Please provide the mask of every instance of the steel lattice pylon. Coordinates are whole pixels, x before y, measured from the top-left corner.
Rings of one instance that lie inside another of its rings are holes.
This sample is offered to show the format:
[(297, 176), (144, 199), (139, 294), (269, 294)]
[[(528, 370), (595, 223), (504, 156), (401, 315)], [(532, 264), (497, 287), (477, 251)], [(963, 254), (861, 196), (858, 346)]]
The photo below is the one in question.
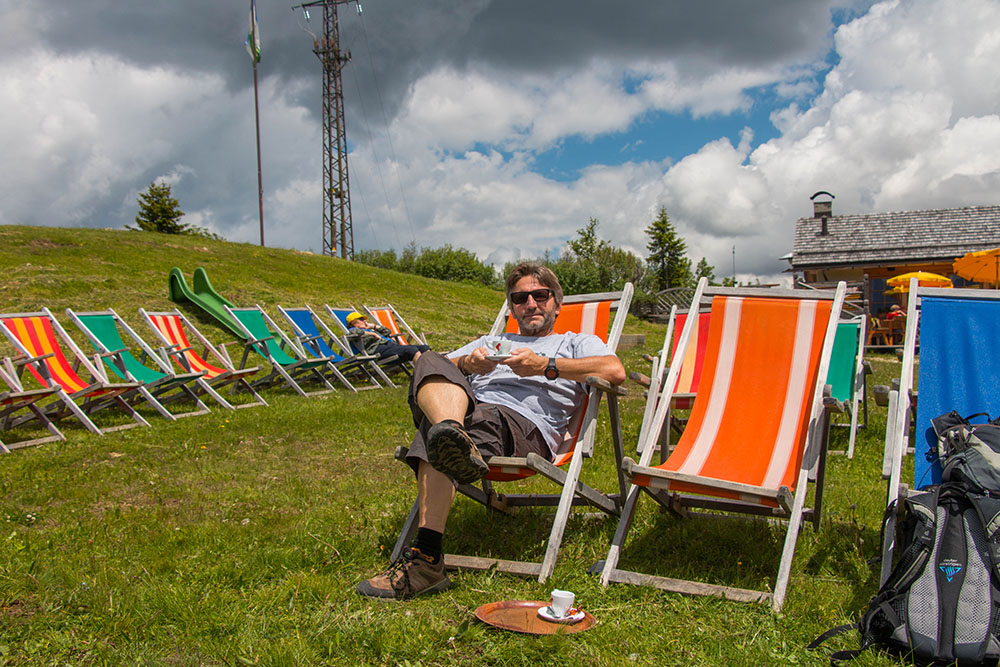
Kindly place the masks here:
[(353, 229), (351, 211), (342, 76), (342, 68), (350, 59), (350, 53), (340, 50), (337, 5), (346, 4), (357, 0), (318, 0), (301, 6), (323, 6), (324, 36), (314, 42), (314, 52), (320, 60), (323, 68), (323, 97), (322, 101), (323, 147), (323, 254), (336, 256), (339, 239), (339, 254), (343, 259), (354, 259)]

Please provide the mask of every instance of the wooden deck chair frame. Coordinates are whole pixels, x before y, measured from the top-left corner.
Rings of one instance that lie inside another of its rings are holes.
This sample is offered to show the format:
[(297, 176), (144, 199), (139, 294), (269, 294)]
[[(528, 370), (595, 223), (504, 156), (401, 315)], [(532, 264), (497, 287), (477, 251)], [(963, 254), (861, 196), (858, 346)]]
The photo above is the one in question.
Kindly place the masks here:
[[(336, 322), (338, 327), (342, 330), (343, 336), (340, 340), (343, 348), (349, 350), (355, 354), (362, 354), (362, 352), (351, 345), (347, 337), (350, 332), (350, 330), (343, 318), (351, 312), (361, 312), (350, 306), (334, 308), (328, 304), (324, 304), (324, 308), (332, 320)], [(410, 364), (393, 355), (387, 357), (379, 358), (376, 363), (386, 374), (400, 370), (404, 372), (407, 376), (411, 375)]]
[[(270, 363), (272, 371), (269, 375), (253, 382), (253, 387), (267, 387), (283, 382), (301, 396), (306, 397), (328, 394), (336, 390), (321, 369), (328, 369), (327, 359), (306, 359), (284, 332), (267, 314), (259, 304), (252, 307), (235, 308), (225, 305), (226, 310), (234, 319), (247, 336), (238, 368), (245, 368), (251, 351), (258, 354)], [(259, 314), (268, 332), (267, 337), (260, 337), (244, 324), (240, 314)], [(307, 378), (316, 379), (324, 388), (307, 392), (299, 382)], [(347, 380), (338, 371), (333, 375), (347, 386), (353, 388)], [(283, 353), (288, 360), (283, 363), (281, 358), (274, 355)]]
[[(181, 418), (206, 414), (211, 411), (190, 386), (203, 372), (177, 374), (167, 361), (163, 359), (111, 308), (100, 311), (77, 312), (68, 307), (64, 312), (94, 346), (106, 365), (125, 381), (139, 383), (133, 401), (140, 397), (163, 417), (172, 421)], [(109, 318), (115, 327), (104, 332), (104, 336), (118, 335), (116, 339), (110, 340), (94, 330), (92, 323), (99, 319)], [(172, 412), (165, 406), (186, 399), (192, 401), (194, 409), (184, 412)], [(133, 345), (141, 351), (141, 358), (135, 358), (129, 348)], [(126, 333), (131, 343), (122, 338), (121, 331)], [(153, 364), (152, 368), (146, 365), (147, 359)], [(140, 377), (138, 373), (146, 374), (147, 378)], [(117, 349), (109, 346), (110, 341)]]
[[(445, 554), (445, 566), (450, 569), (495, 570), (521, 576), (536, 577), (539, 582), (545, 582), (552, 574), (569, 518), (574, 506), (588, 506), (614, 516), (620, 514), (626, 479), (621, 474), (617, 474), (618, 492), (608, 494), (596, 489), (579, 480), (584, 459), (593, 456), (598, 414), (602, 395), (606, 395), (615, 457), (620, 462), (623, 456), (621, 429), (617, 398), (626, 391), (595, 377), (587, 378), (588, 394), (569, 427), (567, 437), (568, 451), (562, 451), (552, 463), (533, 452), (526, 457), (493, 457), (487, 461), (491, 469), (482, 482), (482, 488), (467, 484), (457, 485), (458, 492), (489, 508), (506, 512), (515, 507), (556, 507), (545, 554), (541, 563), (453, 554)], [(608, 328), (607, 343), (611, 351), (617, 349), (633, 292), (633, 284), (627, 283), (621, 292), (565, 296), (562, 306), (564, 311), (568, 305), (606, 303), (617, 311)], [(538, 473), (561, 487), (560, 492), (551, 494), (497, 494), (492, 483), (520, 480)], [(409, 543), (416, 531), (418, 505), (415, 500), (390, 557), (394, 562)], [(505, 301), (488, 335), (499, 335), (507, 329), (510, 311)], [(396, 458), (405, 462), (406, 447), (396, 449)]]
[[(997, 315), (991, 323), (979, 312), (973, 312), (968, 322), (956, 322), (954, 316), (934, 322), (935, 316), (929, 312), (931, 300), (938, 299), (943, 306), (958, 300), (974, 311), (984, 307), (1000, 310), (1000, 290), (920, 287), (914, 278), (910, 285), (903, 345), (903, 358), (899, 377), (889, 392), (884, 473), (888, 481), (880, 583), (884, 582), (891, 572), (895, 542), (895, 527), (900, 498), (908, 493), (909, 485), (902, 482), (902, 458), (908, 451), (915, 451), (914, 488), (920, 489), (939, 481), (933, 464), (928, 462), (925, 453), (930, 419), (953, 409), (965, 417), (974, 413), (991, 412), (991, 417), (996, 416), (1000, 402), (995, 390), (1000, 378), (1000, 364), (994, 360), (998, 332), (994, 329)], [(949, 357), (958, 350), (972, 350), (962, 353), (968, 356), (976, 352), (975, 343), (993, 348), (975, 355), (978, 361), (973, 377), (964, 374), (970, 371)], [(939, 345), (927, 328), (947, 321), (946, 333), (948, 340)], [(921, 360), (918, 377), (916, 367), (918, 340)], [(940, 379), (952, 378), (952, 387), (942, 386)], [(973, 324), (987, 330), (973, 331), (968, 324)]]
[[(170, 311), (150, 312), (141, 307), (138, 311), (161, 344), (158, 350), (164, 360), (169, 364), (171, 359), (186, 372), (199, 372), (204, 373), (195, 382), (200, 391), (210, 396), (223, 408), (231, 410), (269, 405), (265, 399), (253, 388), (248, 379), (259, 371), (261, 367), (236, 368), (223, 347), (217, 348), (177, 309)], [(233, 404), (218, 392), (228, 386), (231, 394), (237, 391), (247, 392), (252, 398), (246, 402)], [(192, 343), (202, 345), (200, 354)]]
[(384, 306), (372, 306), (364, 305), (365, 311), (376, 321), (387, 328), (395, 334), (404, 334), (409, 336), (408, 344), (422, 344), (427, 345), (426, 337), (424, 333), (418, 333), (405, 321), (391, 303)]
[[(605, 560), (592, 569), (601, 569), (601, 584), (628, 583), (688, 594), (717, 596), (738, 601), (768, 602), (777, 613), (784, 603), (797, 536), (804, 518), (809, 518), (818, 528), (821, 511), (829, 404), (825, 382), (836, 329), (846, 290), (844, 282), (833, 292), (807, 290), (734, 288), (708, 288), (704, 277), (698, 285), (690, 313), (695, 312), (704, 296), (750, 299), (796, 299), (802, 301), (832, 301), (826, 326), (819, 330), (822, 320), (814, 319), (810, 336), (823, 332), (815, 383), (810, 387), (804, 374), (800, 377), (803, 405), (808, 421), (797, 446), (803, 449), (794, 492), (784, 485), (774, 489), (661, 469), (650, 465), (656, 448), (651, 445), (643, 446), (640, 462), (624, 459), (624, 472), (633, 482), (629, 487), (621, 518)], [(721, 510), (738, 515), (761, 516), (786, 520), (786, 534), (773, 593), (656, 576), (619, 569), (618, 564), (636, 509), (639, 497), (647, 494), (673, 513), (684, 516), (689, 508)], [(673, 361), (662, 385), (663, 394), (657, 403), (655, 416), (645, 436), (662, 428), (671, 404), (671, 397), (681, 365)], [(694, 319), (688, 316), (674, 359), (683, 354), (690, 342)], [(813, 509), (805, 508), (810, 472), (818, 471)], [(670, 491), (671, 485), (695, 485), (704, 496)], [(703, 391), (696, 397), (695, 409), (713, 404), (713, 396)], [(716, 429), (707, 431), (710, 438), (724, 422), (726, 412), (718, 411)], [(637, 475), (649, 478), (650, 486), (638, 486), (634, 482)], [(734, 350), (719, 349), (722, 354), (737, 355)], [(697, 438), (702, 431), (695, 431), (684, 437)], [(729, 327), (729, 319), (720, 313), (723, 323)], [(796, 456), (795, 449), (789, 449), (788, 457)], [(778, 406), (784, 415), (784, 400)], [(787, 457), (786, 467), (795, 459)], [(755, 503), (766, 501), (770, 506)]]
[[(390, 386), (395, 386), (377, 364), (377, 355), (357, 355), (339, 339), (308, 305), (295, 308), (287, 308), (277, 305), (277, 309), (292, 327), (296, 338), (295, 342), (304, 357), (322, 358), (327, 357), (331, 358), (330, 364), (346, 376), (366, 378), (371, 384), (359, 389), (372, 389), (381, 388), (380, 378)], [(295, 316), (307, 316), (315, 331), (306, 330)], [(333, 350), (334, 346), (341, 351)]]
[[(4, 431), (18, 428), (36, 420), (48, 432), (48, 436), (28, 438), (13, 442), (0, 439), (0, 453), (9, 453), (13, 450), (55, 441), (64, 441), (65, 437), (37, 404), (41, 400), (51, 397), (56, 391), (53, 387), (25, 390), (19, 379), (13, 362), (5, 356), (2, 361), (3, 366), (0, 370), (0, 379), (9, 388), (0, 392), (0, 435)], [(17, 414), (26, 409), (30, 414)]]
[[(68, 334), (48, 308), (43, 307), (41, 312), (5, 314), (0, 315), (0, 328), (22, 357), (13, 361), (18, 370), (14, 377), (20, 382), (20, 372), (26, 368), (42, 386), (54, 388), (57, 401), (46, 405), (43, 410), (47, 417), (56, 421), (72, 414), (90, 431), (98, 435), (149, 424), (124, 398), (140, 387), (136, 382), (111, 383), (100, 362), (92, 363)], [(90, 419), (90, 415), (114, 406), (122, 408), (134, 422), (110, 427), (100, 428)], [(77, 374), (81, 368), (91, 377), (89, 381)], [(67, 358), (65, 350), (71, 352)]]

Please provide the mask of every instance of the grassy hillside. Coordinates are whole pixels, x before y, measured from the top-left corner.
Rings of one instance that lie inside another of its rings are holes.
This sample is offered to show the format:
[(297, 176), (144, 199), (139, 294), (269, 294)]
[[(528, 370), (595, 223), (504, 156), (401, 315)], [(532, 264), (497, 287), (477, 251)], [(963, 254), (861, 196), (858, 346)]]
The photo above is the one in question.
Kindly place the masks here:
[[(884, 487), (879, 475), (885, 412), (872, 406), (870, 425), (860, 434), (856, 459), (833, 458), (829, 467), (825, 515), (820, 531), (802, 530), (785, 611), (777, 617), (764, 607), (620, 586), (603, 589), (584, 570), (605, 555), (617, 522), (578, 516), (571, 519), (554, 577), (546, 584), (493, 573), (454, 574), (451, 591), (401, 604), (377, 604), (354, 595), (354, 584), (380, 570), (415, 494), (413, 476), (391, 453), (412, 435), (404, 388), (302, 399), (281, 389), (265, 392), (271, 407), (224, 412), (171, 422), (147, 412), (151, 427), (97, 437), (66, 423), (67, 442), (17, 451), (0, 459), (0, 665), (127, 664), (180, 665), (428, 665), (432, 664), (561, 665), (705, 665), (828, 664), (825, 655), (806, 654), (803, 645), (827, 628), (844, 622), (870, 598), (876, 583), (866, 560), (877, 554)], [(66, 306), (84, 310), (112, 307), (132, 322), (138, 307), (168, 308), (167, 273), (175, 265), (189, 277), (196, 266), (204, 266), (217, 290), (238, 305), (349, 305), (393, 303), (436, 349), (449, 349), (488, 329), (503, 296), (497, 291), (393, 273), (306, 253), (139, 232), (0, 227), (0, 280), (4, 312), (34, 311), (48, 305), (59, 317)], [(768, 587), (777, 568), (782, 532), (762, 522), (676, 521), (645, 502), (640, 508), (622, 566), (743, 587)], [(460, 501), (449, 520), (446, 548), (499, 557), (542, 557), (550, 514), (540, 510), (509, 518)], [(538, 638), (497, 631), (474, 621), (473, 612), (481, 604), (506, 599), (545, 599), (551, 587), (572, 589), (599, 624), (580, 636)], [(628, 370), (647, 370), (640, 356), (662, 344), (663, 328), (630, 319), (625, 333), (646, 333), (646, 345), (622, 353)], [(606, 489), (614, 478), (606, 423), (586, 479)], [(622, 406), (626, 449), (634, 448), (643, 408), (643, 394), (632, 384)], [(885, 384), (899, 366), (887, 357), (876, 361), (876, 382)], [(217, 342), (229, 337), (209, 320), (198, 320), (203, 331)], [(856, 661), (860, 665), (898, 664), (873, 652)], [(834, 432), (834, 448), (844, 448), (845, 432)], [(836, 647), (856, 647), (856, 636), (847, 636)], [(531, 481), (528, 489), (551, 490), (541, 481)]]
[(67, 307), (84, 310), (113, 307), (126, 319), (135, 314), (137, 308), (161, 309), (174, 307), (167, 297), (167, 275), (172, 266), (180, 267), (190, 283), (194, 267), (204, 266), (216, 290), (237, 305), (319, 305), (325, 303), (335, 306), (394, 303), (410, 323), (433, 333), (439, 346), (452, 347), (491, 324), (502, 296), (495, 290), (434, 280), (382, 270), (334, 258), (308, 253), (198, 238), (119, 230), (40, 228), (5, 226), (0, 227), (0, 269), (4, 286), (2, 301), (3, 312), (27, 312), (47, 306), (58, 315)]

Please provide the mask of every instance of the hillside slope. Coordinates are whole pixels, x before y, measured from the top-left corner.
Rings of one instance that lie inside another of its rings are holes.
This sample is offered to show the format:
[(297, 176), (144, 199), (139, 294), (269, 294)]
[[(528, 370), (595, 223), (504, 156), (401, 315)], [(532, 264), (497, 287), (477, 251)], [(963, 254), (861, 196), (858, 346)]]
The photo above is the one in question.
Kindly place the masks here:
[[(310, 253), (192, 237), (133, 231), (0, 226), (0, 283), (3, 287), (1, 312), (33, 312), (47, 306), (59, 317), (68, 306), (76, 310), (116, 309), (127, 321), (138, 320), (137, 309), (169, 309), (175, 306), (168, 298), (168, 273), (173, 266), (180, 267), (189, 282), (194, 268), (204, 266), (216, 290), (236, 305), (262, 304), (274, 317), (274, 304), (290, 306), (329, 304), (344, 307), (392, 303), (414, 327), (431, 333), (435, 347), (448, 349), (487, 329), (503, 297), (498, 291), (479, 286), (458, 284), (394, 272)], [(216, 327), (212, 319), (197, 317), (200, 329), (213, 340), (227, 340), (229, 334)], [(180, 306), (188, 316), (199, 316), (193, 305)]]

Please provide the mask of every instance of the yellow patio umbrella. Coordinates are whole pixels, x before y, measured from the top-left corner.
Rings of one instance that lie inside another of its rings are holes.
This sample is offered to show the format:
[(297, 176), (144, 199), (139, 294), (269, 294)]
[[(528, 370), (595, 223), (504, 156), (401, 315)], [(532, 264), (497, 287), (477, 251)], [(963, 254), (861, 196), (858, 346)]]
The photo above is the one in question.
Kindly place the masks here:
[(903, 274), (887, 279), (886, 284), (894, 289), (886, 291), (887, 294), (896, 294), (908, 292), (911, 279), (917, 277), (918, 285), (926, 287), (938, 287), (949, 288), (953, 286), (951, 279), (945, 276), (933, 273), (920, 271)]
[(960, 258), (956, 259), (953, 265), (955, 274), (967, 280), (977, 283), (985, 283), (1000, 285), (1000, 247), (989, 250), (970, 252)]

